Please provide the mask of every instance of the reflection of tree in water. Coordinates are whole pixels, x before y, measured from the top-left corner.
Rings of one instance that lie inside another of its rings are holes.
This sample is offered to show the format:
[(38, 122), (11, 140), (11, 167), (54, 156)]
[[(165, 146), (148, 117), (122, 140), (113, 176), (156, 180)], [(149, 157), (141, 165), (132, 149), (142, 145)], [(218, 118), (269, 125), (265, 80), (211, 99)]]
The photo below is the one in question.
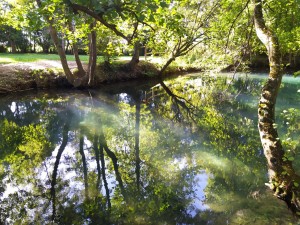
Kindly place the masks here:
[[(50, 147), (58, 146), (51, 157), (49, 148), (37, 164), (32, 164), (40, 174), (28, 173), (26, 179), (31, 179), (33, 188), (24, 193), (1, 202), (1, 220), (8, 216), (17, 221), (16, 214), (23, 210), (22, 221), (45, 221), (54, 220), (60, 224), (157, 224), (161, 222), (167, 224), (198, 224), (215, 223), (226, 220), (236, 222), (250, 221), (254, 214), (259, 219), (267, 210), (266, 204), (274, 204), (263, 189), (265, 160), (261, 155), (255, 127), (250, 107), (241, 103), (237, 104), (234, 98), (238, 94), (246, 93), (245, 83), (242, 83), (244, 92), (239, 90), (237, 85), (231, 90), (233, 94), (220, 94), (218, 85), (211, 79), (207, 80), (203, 78), (200, 86), (184, 79), (173, 83), (168, 82), (145, 92), (130, 92), (124, 101), (120, 98), (118, 105), (106, 106), (106, 102), (112, 101), (110, 97), (93, 95), (93, 103), (86, 96), (74, 98), (71, 103), (55, 103), (56, 111), (49, 109), (46, 102), (38, 109), (44, 112), (41, 123), (46, 129), (46, 137), (57, 142)], [(192, 204), (196, 197), (197, 175), (206, 169), (208, 182), (205, 191), (208, 210), (192, 209)], [(31, 219), (28, 204), (36, 215)], [(22, 185), (24, 177), (15, 178)], [(13, 213), (8, 210), (17, 204)], [(256, 192), (258, 190), (257, 200), (252, 197)], [(166, 87), (172, 94), (165, 94)], [(222, 96), (221, 103), (216, 96)], [(55, 122), (54, 117), (58, 117), (59, 122)], [(273, 222), (279, 218), (266, 220)], [(26, 203), (21, 207), (20, 200)], [(253, 210), (254, 205), (260, 210)], [(50, 134), (54, 130), (59, 133)], [(274, 216), (270, 211), (266, 214)], [(272, 208), (274, 212), (280, 209)], [(13, 173), (7, 169), (6, 173)], [(11, 165), (16, 162), (9, 161)]]
[(67, 122), (64, 126), (62, 136), (62, 142), (58, 150), (58, 152), (56, 158), (52, 175), (51, 184), (50, 195), (51, 193), (52, 211), (52, 221), (55, 221), (56, 219), (56, 190), (57, 178), (58, 168), (63, 151), (64, 151), (68, 141), (68, 137), (69, 125)]
[[(260, 149), (261, 148), (253, 118), (255, 114), (255, 108), (249, 108), (249, 105), (237, 104), (236, 100), (251, 90), (252, 87), (257, 88), (256, 82), (249, 83), (238, 80), (234, 84), (235, 91), (230, 87), (232, 94), (222, 93), (222, 88), (216, 86), (219, 84), (201, 86), (197, 91), (189, 87), (186, 95), (179, 95), (182, 97), (178, 101), (184, 97), (188, 100), (191, 95), (204, 94), (195, 98), (199, 101), (194, 102), (198, 110), (196, 119), (197, 129), (202, 130), (201, 134), (206, 136), (197, 139), (210, 149), (210, 153), (198, 152), (197, 163), (207, 168), (213, 175), (215, 179), (209, 179), (209, 184), (206, 188), (206, 202), (212, 209), (220, 213), (215, 215), (211, 222), (220, 223), (219, 219), (237, 222), (236, 218), (239, 218), (238, 223), (251, 222), (255, 216), (264, 220), (266, 209), (263, 203), (256, 204), (258, 198), (263, 201), (268, 205), (275, 201), (270, 194), (265, 193), (264, 181), (266, 178), (262, 171), (265, 171), (265, 160)], [(170, 82), (169, 89), (174, 93), (169, 95), (173, 98), (182, 91), (182, 87), (187, 86), (186, 83), (181, 86), (176, 83)], [(266, 215), (282, 209), (277, 201), (274, 208)], [(205, 217), (215, 213), (206, 211), (199, 213), (200, 217)], [(281, 218), (274, 218), (273, 222), (278, 221), (286, 221)], [(253, 201), (244, 198), (245, 194), (249, 198), (256, 197)], [(205, 88), (210, 90), (203, 94)], [(168, 115), (168, 111), (163, 113)], [(208, 80), (207, 84), (212, 82)], [(166, 110), (166, 106), (162, 109)], [(234, 111), (237, 107), (238, 111)], [(244, 209), (240, 211), (236, 210)]]

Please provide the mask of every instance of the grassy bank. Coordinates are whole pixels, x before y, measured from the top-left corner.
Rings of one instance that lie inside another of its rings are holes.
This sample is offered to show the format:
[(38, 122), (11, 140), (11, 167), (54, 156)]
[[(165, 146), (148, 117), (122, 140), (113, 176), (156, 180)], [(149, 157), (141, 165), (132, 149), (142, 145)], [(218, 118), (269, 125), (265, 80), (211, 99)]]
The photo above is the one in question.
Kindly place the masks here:
[[(56, 54), (52, 54), (32, 53), (23, 53), (25, 54), (20, 53), (16, 54), (8, 53), (0, 53), (0, 64), (14, 63), (29, 62), (37, 62), (43, 60), (52, 60), (59, 61), (60, 59), (58, 55)], [(85, 55), (80, 55), (80, 60), (81, 58), (82, 62), (87, 63), (88, 61), (89, 56)], [(129, 56), (121, 56), (114, 59), (119, 60), (129, 60), (132, 58)], [(66, 55), (68, 61), (75, 61), (75, 59), (73, 55)], [(100, 63), (104, 61), (104, 57), (102, 56), (98, 56), (98, 58), (97, 62)]]
[[(44, 60), (48, 60), (59, 61), (60, 59), (58, 55), (57, 54), (53, 54), (31, 53), (27, 53), (23, 54), (19, 53), (18, 54), (6, 53), (0, 53), (0, 64), (19, 63), (24, 63), (28, 62), (32, 63)], [(151, 57), (147, 57), (147, 61), (148, 61), (156, 65), (158, 68), (162, 66), (166, 60), (165, 58), (154, 56), (149, 56)], [(187, 64), (179, 59), (177, 59), (176, 62), (172, 63), (170, 67), (187, 67), (191, 65), (185, 65)], [(115, 61), (129, 61), (131, 58), (131, 56), (118, 56), (113, 59), (112, 62)], [(84, 55), (80, 55), (80, 57), (83, 63), (88, 63), (88, 57), (90, 56)], [(75, 61), (75, 59), (73, 55), (66, 55), (68, 61)], [(101, 63), (105, 61), (103, 56), (98, 56), (97, 63)], [(144, 60), (144, 56), (140, 56), (140, 60)]]
[[(37, 62), (43, 60), (52, 60), (59, 61), (60, 59), (58, 55), (57, 54), (53, 54), (33, 53), (19, 53), (15, 54), (9, 53), (0, 53), (0, 64), (14, 63), (29, 62)], [(114, 58), (114, 60), (130, 60), (132, 56), (119, 56)], [(88, 61), (89, 56), (87, 55), (80, 55), (80, 60), (81, 58), (82, 62), (87, 63)], [(162, 60), (160, 57), (149, 57), (150, 61), (158, 62)], [(68, 61), (75, 61), (75, 59), (73, 55), (66, 55)], [(102, 56), (98, 56), (98, 58), (97, 62), (100, 63), (104, 61), (104, 57)], [(141, 60), (145, 59), (141, 56)]]
[[(48, 54), (34, 53), (18, 54), (4, 53), (0, 53), (0, 64), (11, 63), (30, 62), (36, 62), (42, 60), (60, 60), (59, 56), (56, 54)], [(86, 55), (81, 55), (80, 57), (83, 62), (88, 62), (88, 56)], [(69, 61), (73, 61), (75, 60), (73, 55), (67, 55), (67, 60)], [(103, 57), (99, 56), (101, 57), (98, 57), (99, 62), (103, 61)]]
[[(0, 53), (0, 94), (33, 89), (43, 89), (69, 87), (71, 86), (67, 81), (60, 63), (59, 56), (54, 54), (7, 54)], [(95, 73), (94, 87), (97, 87), (107, 83), (123, 82), (124, 81), (142, 78), (145, 80), (158, 76), (160, 70), (166, 59), (159, 57), (148, 57), (147, 62), (144, 61), (144, 57), (140, 57), (141, 61), (135, 69), (131, 71), (125, 66), (131, 58), (130, 56), (124, 56), (115, 58), (110, 65), (105, 64), (103, 57), (99, 56)], [(180, 74), (184, 72), (192, 72), (199, 69), (186, 64), (182, 60), (177, 60), (171, 64), (163, 75)], [(68, 55), (67, 58), (70, 69), (76, 69), (77, 66), (72, 55)], [(86, 68), (88, 61), (88, 56), (80, 56)]]

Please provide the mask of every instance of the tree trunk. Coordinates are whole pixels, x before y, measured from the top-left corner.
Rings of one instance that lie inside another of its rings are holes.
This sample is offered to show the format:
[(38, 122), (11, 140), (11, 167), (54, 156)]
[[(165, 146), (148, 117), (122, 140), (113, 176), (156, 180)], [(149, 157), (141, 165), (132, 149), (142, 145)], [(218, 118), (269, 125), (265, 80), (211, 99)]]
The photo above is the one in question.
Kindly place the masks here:
[(17, 53), (16, 44), (14, 40), (10, 40), (11, 44), (11, 53)]
[(77, 43), (73, 43), (72, 45), (73, 49), (73, 55), (74, 55), (77, 66), (80, 76), (84, 76), (85, 75), (85, 71), (83, 67), (80, 59), (79, 54)]
[(144, 57), (146, 58), (144, 58), (146, 62), (147, 60), (147, 45), (145, 45), (144, 52)]
[[(73, 42), (72, 44), (73, 50), (73, 52), (77, 66), (80, 76), (84, 76), (85, 74), (85, 70), (83, 68), (81, 61), (79, 57), (79, 53), (77, 43)], [(73, 33), (74, 33), (74, 29), (72, 24), (70, 20), (68, 24), (69, 26), (69, 30)]]
[(74, 76), (71, 71), (68, 65), (64, 49), (62, 45), (61, 46), (61, 42), (58, 37), (56, 29), (53, 27), (52, 22), (51, 20), (50, 22), (49, 28), (50, 34), (50, 35), (52, 39), (60, 57), (60, 60), (64, 71), (68, 81), (72, 84), (74, 84), (75, 79)]
[(275, 109), (276, 101), (282, 78), (279, 43), (276, 36), (265, 24), (262, 10), (263, 8), (261, 0), (252, 0), (255, 5), (254, 12), (255, 27), (258, 38), (260, 39), (267, 49), (269, 60), (270, 70), (268, 79), (262, 90), (259, 102), (258, 111), (258, 127), (261, 141), (266, 159), (267, 159), (269, 176), (269, 182), (268, 186), (274, 191), (276, 196), (286, 201), (289, 207), (295, 212), (300, 212), (299, 201), (300, 192), (299, 188), (300, 181), (299, 177), (295, 172), (292, 166), (292, 162), (287, 159), (282, 145), (278, 136), (277, 129), (274, 127), (275, 123)]
[[(78, 87), (85, 83), (85, 79), (83, 78), (75, 77), (73, 73), (71, 71), (68, 65), (64, 48), (64, 46), (62, 46), (62, 42), (63, 41), (59, 40), (57, 32), (54, 26), (53, 25), (54, 21), (52, 20), (50, 20), (50, 18), (46, 16), (46, 18), (45, 18), (49, 24), (49, 30), (52, 41), (53, 41), (56, 48), (59, 56), (60, 56), (60, 59), (64, 72), (69, 83), (73, 85), (74, 87)], [(42, 8), (42, 5), (41, 0), (36, 0), (37, 4), (39, 8)]]
[(172, 57), (167, 60), (169, 61), (167, 61), (159, 72), (159, 76), (162, 76), (164, 72), (165, 72), (168, 66), (174, 61), (175, 61), (176, 58), (174, 57)]
[(36, 41), (34, 37), (33, 42), (33, 53), (36, 53)]
[(129, 71), (133, 71), (139, 62), (139, 52), (141, 44), (140, 45), (139, 41), (136, 41), (134, 45), (134, 48), (133, 55), (130, 62), (129, 62), (127, 66)]
[(97, 55), (96, 35), (96, 30), (95, 32), (94, 27), (96, 23), (95, 21), (90, 27), (91, 31), (90, 37), (89, 50), (90, 50), (89, 55), (88, 75), (89, 81), (88, 79), (88, 83), (91, 87), (93, 85), (94, 81), (94, 76), (96, 67)]

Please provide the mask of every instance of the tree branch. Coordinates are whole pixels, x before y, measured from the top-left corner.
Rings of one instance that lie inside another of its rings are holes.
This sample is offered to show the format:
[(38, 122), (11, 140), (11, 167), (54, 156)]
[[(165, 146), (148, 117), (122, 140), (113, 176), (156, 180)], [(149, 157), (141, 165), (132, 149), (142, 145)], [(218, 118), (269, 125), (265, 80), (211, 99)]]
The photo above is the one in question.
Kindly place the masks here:
[(229, 43), (229, 37), (232, 31), (235, 24), (235, 23), (240, 16), (247, 7), (249, 5), (250, 1), (251, 0), (248, 0), (244, 6), (241, 10), (237, 15), (231, 24), (227, 37), (227, 41), (225, 47), (225, 53), (226, 53)]
[(109, 23), (104, 19), (102, 14), (98, 14), (88, 8), (84, 6), (73, 3), (70, 2), (69, 6), (74, 10), (76, 11), (80, 11), (85, 13), (92, 17), (98, 21), (106, 27), (113, 31), (116, 35), (121, 37), (124, 38), (129, 44), (131, 41), (131, 39), (129, 38), (116, 28), (116, 25), (114, 24)]

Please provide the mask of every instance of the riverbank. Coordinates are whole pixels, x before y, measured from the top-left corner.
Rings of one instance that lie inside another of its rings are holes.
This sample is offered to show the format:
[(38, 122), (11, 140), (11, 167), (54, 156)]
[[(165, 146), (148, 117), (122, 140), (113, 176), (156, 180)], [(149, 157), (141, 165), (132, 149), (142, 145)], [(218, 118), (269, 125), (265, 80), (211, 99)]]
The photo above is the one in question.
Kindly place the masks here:
[[(0, 64), (0, 94), (5, 94), (13, 92), (17, 92), (34, 89), (44, 89), (67, 88), (72, 88), (72, 87), (67, 80), (64, 74), (60, 61), (52, 60), (42, 60), (34, 62), (23, 62)], [(123, 66), (126, 62), (120, 62), (108, 65), (104, 63), (100, 63), (97, 67), (95, 75), (95, 81), (94, 88), (110, 83), (113, 83), (136, 79), (150, 79), (159, 75), (159, 71), (158, 66), (149, 62), (141, 61), (140, 62), (134, 71), (126, 71)], [(164, 76), (171, 75), (177, 73), (191, 72), (200, 71), (200, 69), (188, 67), (186, 68), (178, 66), (171, 66), (165, 71)], [(75, 61), (70, 61), (69, 66), (72, 70), (76, 70), (77, 67)]]

